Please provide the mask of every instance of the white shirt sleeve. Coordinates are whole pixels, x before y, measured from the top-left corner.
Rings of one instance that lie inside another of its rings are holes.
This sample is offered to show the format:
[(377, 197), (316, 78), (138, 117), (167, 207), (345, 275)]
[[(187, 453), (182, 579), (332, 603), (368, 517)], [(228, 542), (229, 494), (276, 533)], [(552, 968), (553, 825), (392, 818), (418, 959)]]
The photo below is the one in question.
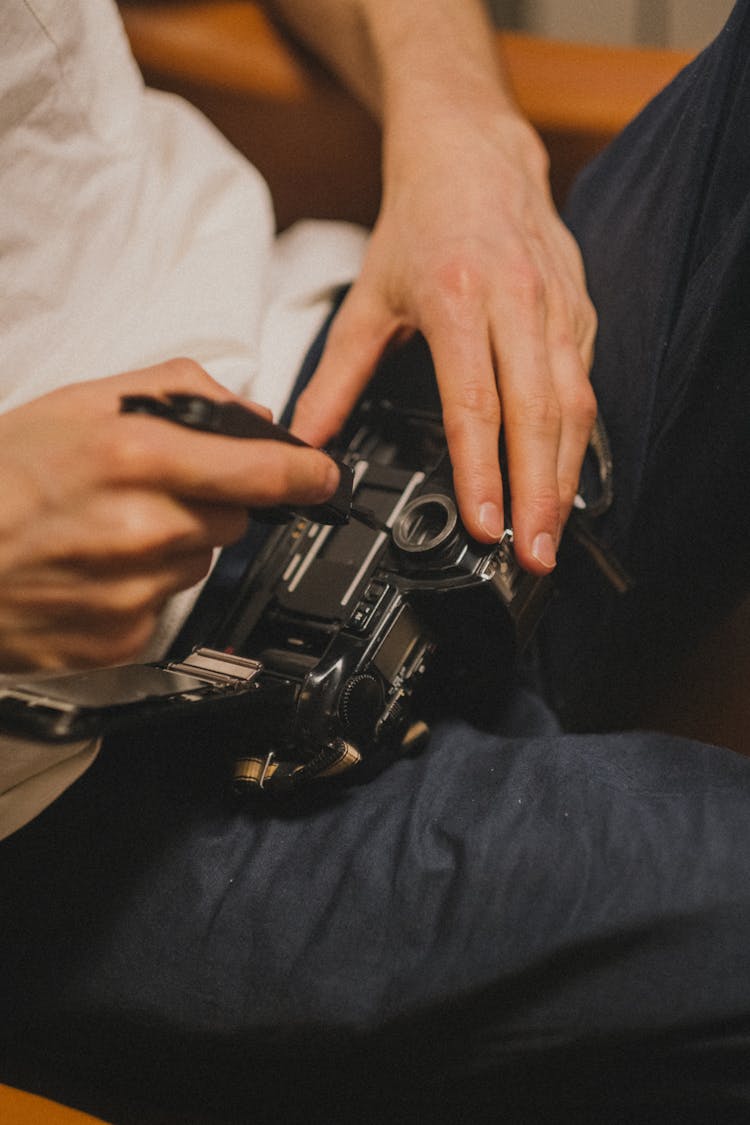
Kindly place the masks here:
[(97, 756), (101, 740), (91, 739), (62, 744), (46, 744), (30, 739), (0, 734), (0, 840), (19, 829), (53, 801), (85, 771)]

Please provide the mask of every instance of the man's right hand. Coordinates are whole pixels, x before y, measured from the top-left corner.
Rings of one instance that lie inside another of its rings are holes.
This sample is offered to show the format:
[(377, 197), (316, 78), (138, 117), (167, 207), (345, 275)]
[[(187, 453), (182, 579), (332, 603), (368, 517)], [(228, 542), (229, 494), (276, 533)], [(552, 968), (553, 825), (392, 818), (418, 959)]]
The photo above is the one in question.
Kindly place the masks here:
[(336, 488), (339, 473), (330, 458), (318, 451), (270, 441), (246, 441), (193, 431), (153, 417), (119, 413), (122, 395), (178, 392), (203, 395), (225, 401), (234, 397), (191, 360), (177, 359), (138, 371), (65, 387), (0, 416), (0, 475), (5, 491), (0, 501), (0, 670), (93, 666), (125, 662), (138, 656), (152, 634), (160, 610), (171, 595), (198, 582), (209, 569), (213, 548), (237, 540), (246, 528), (248, 509), (284, 503), (313, 504), (328, 498)]

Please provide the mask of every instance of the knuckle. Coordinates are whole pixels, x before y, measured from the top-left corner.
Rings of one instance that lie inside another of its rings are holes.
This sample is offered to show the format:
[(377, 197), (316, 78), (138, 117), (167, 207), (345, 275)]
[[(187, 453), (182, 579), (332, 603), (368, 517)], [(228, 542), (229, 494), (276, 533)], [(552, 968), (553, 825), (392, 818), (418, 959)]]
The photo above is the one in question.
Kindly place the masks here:
[(544, 527), (553, 528), (557, 526), (559, 522), (561, 506), (560, 494), (557, 486), (552, 487), (542, 486), (535, 486), (528, 495), (528, 507), (533, 511), (540, 526)]
[(579, 315), (577, 336), (580, 342), (588, 349), (592, 347), (598, 331), (598, 316), (595, 308), (590, 299), (586, 297)]
[(106, 479), (118, 482), (132, 482), (149, 477), (155, 469), (153, 453), (153, 446), (139, 420), (138, 424), (131, 426), (114, 425), (104, 426), (93, 442), (93, 453)]
[(543, 435), (553, 435), (559, 432), (561, 419), (561, 410), (556, 397), (548, 393), (537, 393), (526, 395), (519, 408), (519, 420), (526, 430)]
[(436, 291), (443, 304), (452, 305), (472, 305), (483, 299), (486, 287), (486, 283), (483, 272), (478, 266), (471, 255), (464, 251), (456, 253), (447, 259), (436, 269), (435, 276)]
[(459, 388), (460, 395), (454, 407), (458, 406), (460, 412), (499, 423), (500, 415), (500, 405), (497, 390), (494, 384), (483, 378), (465, 377), (461, 380)]
[(166, 521), (155, 519), (152, 507), (148, 500), (139, 496), (120, 498), (117, 514), (117, 539), (120, 545), (120, 552), (135, 558), (148, 555), (164, 547), (174, 538)]
[(197, 546), (206, 545), (207, 532), (201, 529), (200, 522), (188, 512), (176, 506), (167, 496), (143, 491), (118, 496), (112, 503), (108, 535), (112, 555), (136, 560), (143, 560), (177, 551), (183, 550), (191, 544)]
[(597, 401), (593, 389), (588, 381), (577, 383), (569, 397), (568, 407), (581, 430), (590, 433), (596, 419), (598, 411)]
[(517, 301), (524, 307), (534, 309), (544, 302), (546, 286), (544, 275), (531, 258), (525, 256), (517, 258), (510, 273), (510, 284)]
[(463, 437), (479, 423), (484, 427), (492, 427), (499, 432), (501, 417), (500, 405), (497, 393), (494, 387), (481, 380), (469, 380), (461, 384), (461, 399), (445, 407), (443, 422), (446, 437), (449, 447)]
[(590, 368), (593, 361), (594, 350), (596, 342), (598, 338), (599, 326), (598, 317), (594, 316), (591, 327), (586, 340), (587, 364)]
[(180, 356), (164, 361), (162, 367), (166, 374), (175, 378), (176, 383), (187, 389), (204, 390), (214, 382), (208, 374), (199, 363), (187, 357)]
[(590, 333), (595, 334), (598, 327), (598, 315), (595, 307), (590, 297), (586, 294), (583, 302), (582, 315), (582, 319), (585, 327)]

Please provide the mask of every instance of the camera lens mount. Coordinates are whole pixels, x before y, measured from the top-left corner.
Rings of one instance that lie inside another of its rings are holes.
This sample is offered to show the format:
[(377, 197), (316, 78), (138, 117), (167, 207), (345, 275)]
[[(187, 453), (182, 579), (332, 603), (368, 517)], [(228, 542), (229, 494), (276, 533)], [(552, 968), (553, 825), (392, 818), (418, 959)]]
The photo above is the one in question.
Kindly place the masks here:
[(428, 493), (414, 498), (405, 505), (394, 524), (392, 530), (392, 538), (395, 545), (399, 550), (412, 555), (422, 555), (440, 553), (452, 544), (458, 525), (458, 515), (455, 503), (449, 495), (442, 493)]

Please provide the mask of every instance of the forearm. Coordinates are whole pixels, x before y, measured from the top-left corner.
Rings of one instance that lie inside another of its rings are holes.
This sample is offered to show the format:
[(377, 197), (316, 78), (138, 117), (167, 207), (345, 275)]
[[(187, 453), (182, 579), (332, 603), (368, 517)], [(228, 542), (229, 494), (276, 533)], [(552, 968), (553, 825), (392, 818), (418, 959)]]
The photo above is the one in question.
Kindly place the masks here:
[(560, 533), (574, 499), (581, 464), (596, 407), (588, 380), (596, 318), (586, 294), (581, 256), (554, 209), (549, 188), (547, 155), (539, 138), (515, 107), (480, 0), (275, 0), (278, 12), (381, 118), (383, 135), (383, 201), (360, 275), (336, 320), (316, 376), (299, 400), (294, 424), (307, 440), (321, 444), (337, 430), (390, 341), (416, 329), (426, 337), (434, 361), (460, 512), (471, 535), (485, 542), (501, 537), (506, 521), (498, 449), (500, 427), (504, 431), (517, 558), (533, 573), (547, 573), (554, 565)]
[[(534, 130), (520, 114), (506, 80), (482, 0), (366, 0), (268, 0), (280, 18), (326, 62), (381, 121), (383, 132), (383, 197), (405, 190), (414, 178), (414, 166), (429, 167), (433, 153), (443, 152), (442, 169), (449, 168), (452, 152), (455, 156), (452, 178), (460, 183), (463, 139), (471, 134), (476, 142), (508, 151), (512, 163), (523, 166), (544, 193), (548, 186), (548, 163), (546, 151)], [(446, 187), (445, 175), (434, 184), (440, 190)]]
[(421, 0), (269, 0), (269, 6), (317, 53), (324, 58), (356, 95), (385, 123), (405, 108), (432, 98), (466, 100), (484, 99), (496, 109), (515, 110), (492, 39), (489, 22), (480, 0), (432, 0), (428, 5)]

